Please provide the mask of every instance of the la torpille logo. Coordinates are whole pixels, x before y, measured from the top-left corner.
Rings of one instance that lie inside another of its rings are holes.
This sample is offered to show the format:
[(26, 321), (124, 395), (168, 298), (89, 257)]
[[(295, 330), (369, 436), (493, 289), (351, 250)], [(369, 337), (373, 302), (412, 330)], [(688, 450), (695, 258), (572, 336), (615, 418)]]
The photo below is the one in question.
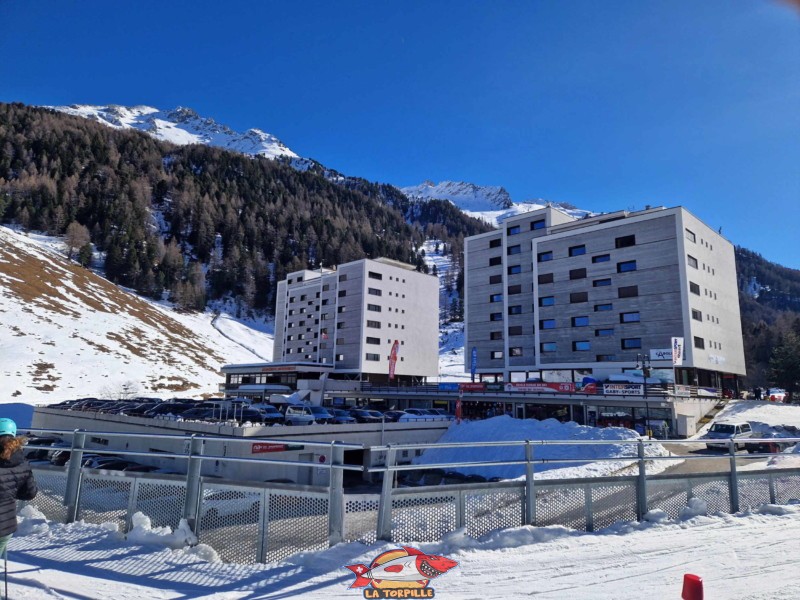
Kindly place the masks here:
[(349, 565), (345, 566), (357, 577), (349, 588), (363, 588), (364, 599), (397, 598), (434, 598), (434, 590), (429, 585), (430, 581), (442, 575), (459, 564), (457, 562), (442, 556), (426, 554), (412, 547), (401, 546), (400, 548), (385, 552), (376, 557), (369, 566), (362, 564)]

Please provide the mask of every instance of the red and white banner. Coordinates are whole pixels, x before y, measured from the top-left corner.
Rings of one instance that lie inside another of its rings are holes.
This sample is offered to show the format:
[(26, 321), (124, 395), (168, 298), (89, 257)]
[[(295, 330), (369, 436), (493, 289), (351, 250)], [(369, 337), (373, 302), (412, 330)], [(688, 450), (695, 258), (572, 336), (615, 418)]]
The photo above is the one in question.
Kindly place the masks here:
[(672, 361), (673, 367), (678, 366), (682, 366), (683, 362), (684, 344), (684, 337), (671, 337), (672, 347)]
[(392, 346), (389, 359), (389, 380), (393, 380), (395, 375), (395, 368), (397, 360), (397, 356), (399, 348), (399, 341), (395, 340)]
[(461, 390), (458, 397), (456, 402), (455, 415), (457, 424), (460, 424), (462, 419), (462, 408), (463, 390)]

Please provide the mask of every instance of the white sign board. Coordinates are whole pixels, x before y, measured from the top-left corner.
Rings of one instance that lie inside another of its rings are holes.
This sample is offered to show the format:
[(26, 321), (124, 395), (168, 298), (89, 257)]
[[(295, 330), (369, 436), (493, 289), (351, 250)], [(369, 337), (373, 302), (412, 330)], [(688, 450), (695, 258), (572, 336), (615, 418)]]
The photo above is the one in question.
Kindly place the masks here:
[(643, 395), (643, 386), (640, 384), (615, 384), (603, 383), (603, 394), (610, 395)]
[(650, 349), (650, 360), (657, 360), (672, 361), (672, 348), (665, 348), (663, 349)]

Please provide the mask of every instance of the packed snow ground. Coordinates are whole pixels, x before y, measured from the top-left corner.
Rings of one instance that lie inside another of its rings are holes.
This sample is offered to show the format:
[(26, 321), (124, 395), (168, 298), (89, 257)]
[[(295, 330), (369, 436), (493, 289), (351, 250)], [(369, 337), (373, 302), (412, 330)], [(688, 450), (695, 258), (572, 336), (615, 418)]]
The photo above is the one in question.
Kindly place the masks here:
[[(616, 441), (620, 443), (534, 445), (534, 459), (546, 459), (548, 463), (535, 465), (536, 477), (542, 479), (612, 475), (629, 466), (638, 453), (635, 442), (640, 437), (634, 430), (617, 427), (601, 428), (585, 426), (572, 422), (562, 423), (557, 420), (515, 419), (506, 415), (478, 421), (466, 421), (451, 427), (438, 441), (443, 444), (469, 444), (459, 447), (426, 450), (422, 455), (414, 460), (415, 464), (425, 465), (451, 463), (494, 462), (525, 459), (525, 449), (522, 445), (508, 446), (472, 447), (468, 445), (484, 441), (501, 441), (518, 442), (524, 440), (547, 441)], [(487, 465), (485, 466), (456, 468), (459, 472), (506, 479), (520, 478), (525, 475), (525, 465)], [(659, 444), (646, 444), (645, 449), (647, 457), (668, 456), (669, 452)], [(648, 473), (659, 472), (679, 461), (660, 460), (648, 467)], [(570, 462), (580, 458), (580, 462)]]
[[(459, 566), (431, 583), (438, 598), (501, 600), (534, 596), (545, 599), (581, 598), (607, 600), (645, 597), (657, 599), (680, 598), (683, 573), (695, 573), (703, 578), (707, 597), (716, 600), (795, 600), (800, 592), (800, 575), (793, 552), (800, 534), (800, 506), (766, 506), (748, 514), (703, 516), (706, 507), (698, 501), (674, 521), (654, 510), (643, 523), (620, 523), (596, 533), (581, 533), (561, 527), (523, 527), (493, 532), (476, 541), (457, 531), (441, 542), (414, 545), (423, 552), (442, 555), (457, 561)], [(20, 530), (10, 543), (8, 567), (9, 596), (18, 600), (36, 600), (45, 598), (139, 600), (203, 599), (212, 600), (301, 598), (362, 599), (362, 591), (348, 588), (354, 578), (345, 565), (371, 562), (379, 553), (398, 547), (392, 544), (342, 544), (325, 551), (303, 554), (277, 564), (242, 565), (218, 563), (211, 547), (185, 547), (189, 532), (150, 528), (146, 519), (138, 517), (135, 528), (125, 541), (113, 525), (59, 524), (48, 522), (33, 510), (25, 509)]]

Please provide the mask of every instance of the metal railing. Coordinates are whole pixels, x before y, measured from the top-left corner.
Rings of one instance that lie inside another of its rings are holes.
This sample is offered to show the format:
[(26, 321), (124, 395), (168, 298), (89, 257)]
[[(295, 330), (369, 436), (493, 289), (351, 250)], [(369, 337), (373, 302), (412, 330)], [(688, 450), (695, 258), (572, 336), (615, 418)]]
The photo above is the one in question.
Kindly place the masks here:
[[(647, 444), (698, 445), (698, 440), (534, 440), (452, 444), (417, 444), (365, 447), (355, 444), (302, 442), (330, 452), (331, 460), (324, 463), (273, 458), (232, 457), (206, 453), (206, 442), (252, 443), (253, 439), (148, 435), (147, 438), (170, 438), (185, 444), (184, 452), (162, 453), (86, 448), (86, 437), (99, 432), (48, 432), (72, 437), (69, 467), (36, 466), (34, 470), (41, 493), (31, 503), (53, 521), (70, 522), (80, 519), (93, 523), (117, 522), (123, 531), (129, 531), (134, 513), (141, 511), (151, 518), (153, 526), (176, 526), (185, 518), (200, 541), (214, 547), (224, 561), (249, 563), (281, 560), (297, 552), (323, 549), (340, 542), (385, 540), (396, 542), (437, 541), (462, 527), (469, 536), (478, 537), (496, 529), (529, 525), (559, 525), (592, 532), (620, 521), (642, 520), (649, 510), (658, 509), (677, 519), (694, 498), (705, 501), (708, 512), (734, 512), (768, 503), (787, 503), (800, 497), (800, 468), (779, 468), (741, 471), (737, 466), (736, 444), (743, 440), (714, 440), (727, 446), (727, 452), (700, 455), (683, 452), (666, 456), (647, 455)], [(226, 480), (200, 475), (203, 462), (220, 460), (329, 470), (328, 486)], [(457, 470), (472, 467), (487, 468), (515, 465), (523, 475), (514, 480), (401, 487), (398, 480), (410, 471)], [(83, 455), (89, 453), (185, 460), (187, 474), (113, 472), (81, 467)], [(400, 464), (400, 459), (417, 451), (475, 448), (503, 449), (507, 459), (423, 464)], [(624, 462), (614, 475), (579, 479), (547, 479), (542, 467), (606, 461)], [(648, 474), (648, 465), (674, 459), (720, 461), (721, 467), (703, 472)], [(383, 476), (379, 493), (344, 493), (344, 471)], [(363, 450), (373, 456), (386, 456), (383, 464), (369, 467), (344, 464), (344, 450)], [(609, 458), (588, 457), (581, 447), (609, 443), (625, 448), (626, 454)], [(548, 456), (548, 447), (574, 446), (576, 451), (570, 458)], [(101, 432), (104, 438), (134, 437), (138, 434)], [(776, 443), (776, 439), (752, 439), (749, 443)], [(800, 442), (800, 438), (781, 438), (781, 442)]]
[[(343, 491), (343, 475), (346, 470), (362, 471), (363, 465), (344, 464), (344, 450), (362, 450), (363, 446), (358, 444), (303, 442), (304, 447), (325, 449), (331, 457), (324, 462), (268, 458), (225, 456), (205, 452), (206, 442), (223, 442), (229, 444), (253, 444), (253, 439), (100, 432), (49, 430), (31, 430), (35, 435), (54, 434), (71, 438), (70, 457), (67, 468), (35, 465), (33, 469), (41, 492), (31, 503), (52, 520), (69, 523), (81, 519), (92, 523), (117, 522), (123, 532), (130, 530), (134, 513), (142, 511), (150, 518), (153, 525), (176, 528), (183, 518), (202, 542), (215, 545), (223, 559), (241, 562), (261, 562), (280, 559), (302, 550), (321, 549), (343, 541), (344, 502)], [(328, 486), (301, 485), (290, 483), (226, 481), (200, 474), (205, 460), (327, 470), (329, 474)], [(111, 471), (83, 467), (83, 458), (88, 452), (126, 457), (144, 457), (185, 461), (186, 475)], [(155, 438), (185, 445), (185, 452), (150, 452), (86, 447), (87, 435), (108, 438)], [(267, 444), (285, 444), (285, 440), (266, 440), (259, 438), (256, 442)], [(25, 448), (30, 450), (40, 446), (30, 445)]]

